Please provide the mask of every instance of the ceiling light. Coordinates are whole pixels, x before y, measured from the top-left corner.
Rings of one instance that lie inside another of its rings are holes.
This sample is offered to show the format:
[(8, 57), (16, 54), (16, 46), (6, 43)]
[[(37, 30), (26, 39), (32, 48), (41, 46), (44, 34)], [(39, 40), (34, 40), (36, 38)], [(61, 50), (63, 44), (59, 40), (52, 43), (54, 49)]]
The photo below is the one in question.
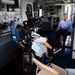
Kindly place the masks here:
[(69, 2), (70, 2), (70, 0), (66, 1)]
[(11, 0), (2, 0), (2, 3), (5, 4), (15, 4), (15, 2)]

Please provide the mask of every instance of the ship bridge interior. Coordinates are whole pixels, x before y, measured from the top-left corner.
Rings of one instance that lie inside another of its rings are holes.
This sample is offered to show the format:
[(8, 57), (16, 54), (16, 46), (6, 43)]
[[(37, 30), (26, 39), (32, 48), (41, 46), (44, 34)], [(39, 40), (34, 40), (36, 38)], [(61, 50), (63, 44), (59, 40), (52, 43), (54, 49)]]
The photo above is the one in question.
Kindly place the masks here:
[(0, 0), (0, 75), (39, 75), (75, 75), (75, 0)]

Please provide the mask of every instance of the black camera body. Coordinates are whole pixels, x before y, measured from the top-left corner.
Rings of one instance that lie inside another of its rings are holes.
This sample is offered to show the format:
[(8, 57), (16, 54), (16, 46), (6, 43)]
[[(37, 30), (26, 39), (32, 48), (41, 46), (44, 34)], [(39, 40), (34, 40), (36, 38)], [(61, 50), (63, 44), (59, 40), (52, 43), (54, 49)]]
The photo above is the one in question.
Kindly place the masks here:
[(32, 56), (30, 52), (24, 52), (23, 55), (23, 74), (26, 75), (31, 75), (32, 73)]

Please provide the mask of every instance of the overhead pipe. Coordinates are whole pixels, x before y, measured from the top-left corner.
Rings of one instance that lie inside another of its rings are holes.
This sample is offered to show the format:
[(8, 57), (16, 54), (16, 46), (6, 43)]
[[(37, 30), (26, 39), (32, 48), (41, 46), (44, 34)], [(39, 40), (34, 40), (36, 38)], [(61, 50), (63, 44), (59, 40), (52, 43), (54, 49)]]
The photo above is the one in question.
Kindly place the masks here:
[(75, 4), (75, 3), (57, 3), (53, 5), (58, 6), (65, 5), (69, 4), (71, 5)]

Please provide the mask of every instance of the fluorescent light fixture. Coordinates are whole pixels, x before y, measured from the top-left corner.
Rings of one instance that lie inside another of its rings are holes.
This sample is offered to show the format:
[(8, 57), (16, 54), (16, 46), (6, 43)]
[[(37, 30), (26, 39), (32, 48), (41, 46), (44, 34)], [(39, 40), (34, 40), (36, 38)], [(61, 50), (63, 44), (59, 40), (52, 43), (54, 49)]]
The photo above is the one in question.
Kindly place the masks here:
[(71, 1), (66, 1), (69, 2)]
[(39, 17), (43, 16), (42, 15), (42, 9), (39, 9)]
[(71, 2), (71, 0), (67, 0), (67, 2)]
[(9, 11), (12, 11), (12, 8), (9, 8)]
[(2, 3), (5, 4), (15, 4), (15, 2), (11, 0), (2, 0)]
[(15, 8), (14, 10), (19, 12), (21, 10), (19, 8)]

